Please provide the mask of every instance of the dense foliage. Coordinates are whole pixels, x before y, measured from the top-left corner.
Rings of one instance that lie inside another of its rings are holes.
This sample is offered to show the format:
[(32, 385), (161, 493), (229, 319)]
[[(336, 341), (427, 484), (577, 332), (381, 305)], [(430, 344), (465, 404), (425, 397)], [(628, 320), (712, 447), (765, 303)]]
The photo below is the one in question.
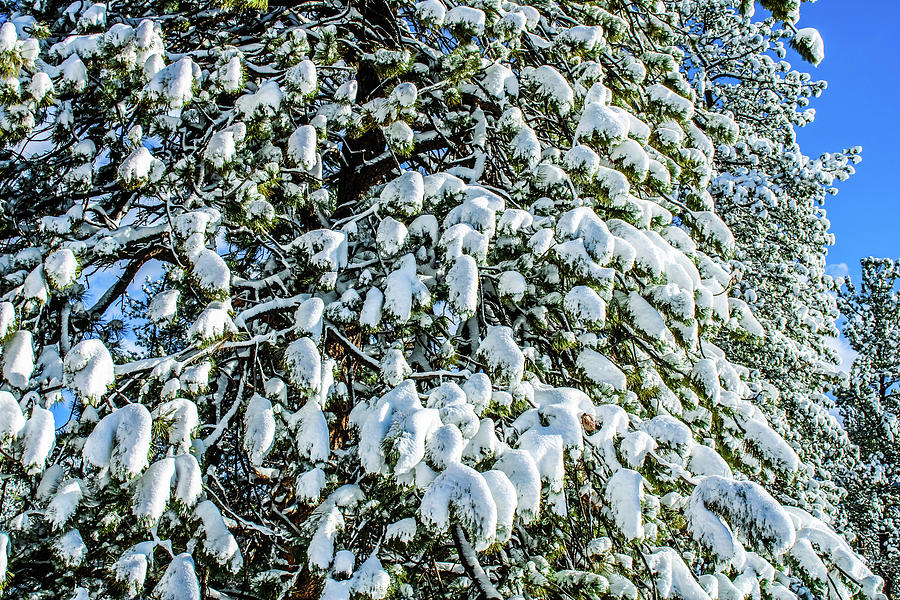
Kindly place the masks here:
[(4, 340), (0, 422), (4, 484), (0, 545), (7, 594), (14, 597), (140, 598), (654, 598), (709, 600), (882, 597), (882, 584), (841, 536), (827, 461), (843, 461), (848, 441), (827, 411), (835, 360), (826, 347), (838, 311), (822, 266), (830, 234), (820, 203), (858, 159), (856, 150), (811, 160), (797, 146), (793, 131), (813, 118), (805, 105), (824, 88), (783, 61), (788, 45), (813, 64), (823, 60), (822, 40), (813, 28), (798, 29), (799, 0), (766, 0), (759, 18), (747, 0), (599, 0), (587, 2), (399, 1), (61, 3), (43, 0), (33, 5), (1, 3), (0, 165), (0, 333)]

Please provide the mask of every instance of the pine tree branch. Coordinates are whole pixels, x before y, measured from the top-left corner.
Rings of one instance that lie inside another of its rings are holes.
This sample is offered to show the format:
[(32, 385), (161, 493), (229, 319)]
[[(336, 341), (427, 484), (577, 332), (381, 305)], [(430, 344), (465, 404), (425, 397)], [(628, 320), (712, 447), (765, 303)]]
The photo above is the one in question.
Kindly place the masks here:
[(475, 551), (467, 539), (461, 526), (457, 524), (453, 526), (452, 531), (455, 544), (460, 560), (467, 575), (479, 591), (478, 600), (502, 600), (502, 596), (497, 590), (480, 564)]

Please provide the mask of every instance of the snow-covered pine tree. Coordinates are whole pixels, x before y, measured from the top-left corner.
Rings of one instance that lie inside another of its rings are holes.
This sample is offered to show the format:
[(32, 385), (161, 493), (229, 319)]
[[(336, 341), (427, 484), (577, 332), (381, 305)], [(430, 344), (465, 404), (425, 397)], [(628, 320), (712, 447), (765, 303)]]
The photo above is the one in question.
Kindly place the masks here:
[[(49, 0), (30, 7), (2, 4), (11, 19), (0, 28), (3, 227), (0, 329), (3, 335), (3, 485), (1, 554), (9, 596), (100, 598), (601, 598), (882, 598), (881, 584), (840, 536), (791, 494), (772, 496), (804, 475), (797, 452), (773, 429), (760, 406), (755, 374), (722, 351), (722, 337), (754, 335), (760, 327), (749, 306), (729, 299), (735, 239), (707, 197), (719, 152), (732, 152), (740, 127), (718, 105), (696, 102), (686, 62), (667, 29), (690, 13), (691, 2), (467, 2), (200, 3), (60, 4)], [(51, 409), (71, 402), (71, 418), (57, 431)], [(790, 14), (795, 2), (767, 0), (767, 8)], [(145, 281), (144, 293), (125, 295), (134, 280)], [(738, 53), (745, 40), (726, 38), (725, 45)], [(737, 9), (717, 2), (713, 14)]]
[(845, 505), (863, 551), (875, 569), (885, 579), (885, 590), (889, 595), (900, 582), (900, 452), (897, 441), (900, 436), (900, 292), (900, 262), (872, 257), (861, 260), (861, 281), (858, 289), (849, 280), (841, 291), (839, 306), (845, 320), (843, 331), (852, 349), (859, 354), (852, 366), (848, 384), (836, 396), (848, 434), (859, 450), (861, 460), (856, 471), (849, 474), (844, 483), (849, 492)]
[(739, 126), (733, 133), (733, 143), (718, 148), (714, 156), (715, 173), (705, 196), (690, 198), (692, 209), (714, 205), (735, 238), (735, 253), (731, 263), (730, 302), (737, 307), (748, 304), (762, 327), (753, 335), (736, 335), (726, 329), (715, 339), (734, 361), (759, 372), (755, 402), (803, 458), (803, 476), (782, 483), (781, 491), (823, 519), (843, 520), (836, 507), (841, 491), (834, 485), (832, 472), (853, 468), (849, 439), (828, 411), (834, 403), (826, 395), (839, 380), (835, 356), (827, 341), (838, 335), (833, 281), (825, 273), (826, 249), (833, 241), (823, 207), (826, 197), (838, 191), (832, 185), (835, 179), (843, 180), (853, 173), (852, 165), (859, 161), (859, 147), (810, 160), (798, 147), (794, 128), (810, 123), (815, 115), (808, 102), (823, 91), (826, 83), (813, 81), (809, 75), (796, 70), (785, 60), (788, 44), (816, 64), (822, 59), (822, 43), (814, 29), (796, 29), (797, 15), (792, 7), (767, 6), (773, 16), (753, 21), (754, 3), (745, 3), (735, 12), (722, 0), (682, 3), (678, 21), (670, 26), (670, 34), (684, 54), (687, 76), (698, 100), (708, 109), (730, 115)]

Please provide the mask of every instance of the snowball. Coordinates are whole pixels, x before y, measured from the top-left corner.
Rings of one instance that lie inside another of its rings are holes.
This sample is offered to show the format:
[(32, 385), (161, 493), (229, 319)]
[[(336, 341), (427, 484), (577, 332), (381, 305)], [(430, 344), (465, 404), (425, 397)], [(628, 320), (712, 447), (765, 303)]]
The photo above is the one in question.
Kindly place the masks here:
[(556, 107), (562, 115), (568, 114), (574, 103), (574, 92), (562, 74), (550, 65), (544, 65), (531, 72), (527, 78), (537, 84), (536, 94), (547, 101), (550, 105)]
[(575, 142), (589, 143), (596, 138), (603, 144), (611, 144), (621, 142), (627, 137), (630, 125), (628, 121), (609, 107), (596, 102), (586, 104), (575, 131)]
[(676, 597), (682, 600), (711, 600), (709, 596), (698, 583), (678, 552), (670, 548), (661, 548), (648, 556), (647, 561), (650, 570), (655, 580), (655, 588), (661, 598), (668, 599)]

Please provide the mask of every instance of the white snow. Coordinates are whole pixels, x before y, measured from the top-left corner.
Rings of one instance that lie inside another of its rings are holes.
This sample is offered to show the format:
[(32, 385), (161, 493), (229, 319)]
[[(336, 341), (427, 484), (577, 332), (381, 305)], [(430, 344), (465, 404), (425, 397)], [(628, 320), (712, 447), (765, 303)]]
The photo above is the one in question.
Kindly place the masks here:
[(497, 291), (500, 296), (508, 299), (514, 303), (518, 303), (522, 301), (528, 288), (527, 283), (524, 276), (517, 271), (504, 271), (500, 276), (497, 285)]
[(33, 474), (42, 471), (56, 440), (54, 417), (50, 410), (37, 406), (33, 406), (31, 418), (26, 422), (19, 435), (23, 446), (21, 461), (27, 472)]
[(164, 168), (163, 163), (154, 157), (146, 147), (142, 146), (133, 151), (120, 165), (117, 172), (119, 180), (129, 189), (139, 188), (159, 179)]
[(809, 59), (816, 66), (820, 64), (825, 56), (824, 47), (824, 43), (820, 34), (817, 29), (809, 27), (798, 29), (794, 37), (791, 41), (792, 45), (802, 50), (803, 55)]
[(728, 519), (736, 527), (764, 546), (770, 552), (777, 556), (785, 553), (793, 546), (796, 536), (794, 525), (789, 515), (781, 505), (759, 485), (751, 481), (738, 482), (714, 475), (702, 478), (690, 496), (685, 513), (690, 527), (696, 540), (706, 546), (720, 560), (733, 562), (737, 567), (743, 566), (743, 548), (724, 519)]
[(324, 414), (318, 402), (314, 399), (310, 399), (293, 417), (296, 423), (294, 426), (296, 431), (297, 447), (299, 454), (313, 463), (322, 463), (328, 460), (331, 451), (328, 425)]
[(312, 339), (304, 337), (292, 342), (285, 351), (284, 362), (289, 380), (304, 396), (318, 394), (321, 382), (321, 357), (315, 343)]
[(643, 477), (636, 471), (629, 469), (620, 469), (613, 473), (607, 483), (606, 490), (606, 499), (610, 507), (616, 527), (630, 540), (641, 539), (644, 535), (644, 530), (642, 518), (641, 503), (644, 494), (643, 485)]
[(15, 438), (24, 426), (26, 421), (18, 402), (13, 395), (6, 391), (0, 391), (0, 444), (7, 446), (12, 439)]
[(380, 195), (380, 204), (391, 214), (410, 216), (417, 214), (422, 210), (425, 190), (423, 176), (417, 171), (407, 171), (387, 184), (383, 189)]
[(3, 347), (3, 376), (13, 387), (21, 389), (26, 388), (34, 370), (34, 356), (32, 332), (25, 330), (20, 330), (11, 335)]
[(212, 301), (187, 331), (187, 338), (201, 342), (219, 339), (227, 335), (237, 333), (237, 329), (229, 316), (230, 306), (224, 302)]
[(195, 75), (195, 70), (200, 70), (187, 55), (176, 62), (165, 67), (157, 72), (144, 88), (144, 96), (152, 101), (159, 102), (170, 108), (179, 109), (192, 100)]
[(456, 6), (447, 13), (444, 22), (444, 26), (452, 29), (458, 28), (472, 35), (481, 35), (485, 29), (486, 15), (482, 10), (464, 6)]
[(184, 553), (176, 556), (172, 559), (153, 591), (153, 597), (162, 600), (201, 600), (200, 585), (195, 570), (195, 563), (190, 554)]
[(259, 467), (273, 446), (276, 432), (276, 424), (272, 404), (268, 399), (258, 394), (254, 394), (249, 401), (244, 418), (244, 432), (243, 447), (247, 454), (251, 464)]
[(227, 296), (230, 290), (231, 273), (225, 261), (213, 250), (203, 247), (193, 260), (192, 275), (204, 291), (217, 297)]
[[(316, 89), (318, 85), (318, 80), (316, 67), (312, 60), (305, 59), (289, 69), (285, 74), (285, 81), (291, 88), (296, 89), (299, 94), (304, 97), (311, 95)], [(296, 31), (303, 32), (302, 28)]]
[(317, 136), (315, 128), (310, 125), (301, 125), (294, 131), (288, 139), (287, 146), (287, 156), (296, 164), (308, 171), (312, 170), (316, 165), (318, 156), (316, 150)]
[(411, 541), (415, 537), (418, 527), (415, 518), (409, 517), (393, 523), (389, 524), (386, 528), (384, 537), (386, 541), (396, 541), (405, 544)]
[(215, 169), (221, 169), (233, 161), (236, 153), (238, 144), (242, 142), (246, 134), (246, 124), (239, 122), (233, 125), (213, 134), (210, 139), (204, 152), (204, 157)]
[(212, 501), (206, 500), (197, 505), (194, 512), (202, 521), (202, 530), (204, 539), (203, 550), (221, 565), (225, 565), (233, 572), (237, 572), (242, 562), (242, 557), (236, 540), (226, 525), (219, 509)]
[(379, 364), (379, 370), (382, 378), (387, 385), (393, 387), (398, 385), (412, 373), (412, 369), (406, 360), (402, 349), (398, 348), (389, 348), (385, 353)]
[(425, 457), (425, 443), (428, 436), (441, 424), (438, 410), (422, 407), (413, 382), (408, 380), (403, 382), (369, 406), (360, 404), (351, 411), (351, 421), (359, 430), (359, 453), (362, 466), (369, 473), (386, 473), (389, 469), (398, 476), (410, 471)]
[(490, 371), (501, 381), (514, 385), (523, 379), (525, 365), (525, 357), (521, 350), (516, 343), (511, 328), (502, 326), (491, 326), (478, 348), (477, 356), (484, 360)]
[(114, 366), (111, 355), (102, 342), (96, 339), (86, 339), (74, 346), (66, 355), (63, 362), (64, 374), (64, 385), (77, 392), (85, 404), (97, 404), (115, 380)]
[(354, 593), (366, 598), (370, 598), (373, 600), (380, 600), (387, 595), (390, 584), (390, 577), (383, 567), (375, 552), (373, 552), (354, 573), (350, 581), (350, 588)]
[(448, 303), (452, 310), (459, 315), (461, 319), (466, 319), (475, 314), (478, 302), (478, 290), (479, 284), (478, 269), (474, 258), (468, 255), (461, 255), (456, 258), (453, 266), (447, 273), (446, 280), (448, 287)]
[(78, 268), (78, 264), (74, 253), (69, 248), (64, 248), (53, 252), (48, 255), (44, 262), (44, 274), (50, 284), (57, 289), (62, 289), (67, 287), (74, 282)]
[(48, 503), (44, 513), (44, 517), (50, 524), (53, 530), (61, 529), (74, 515), (84, 496), (84, 491), (82, 488), (82, 481), (78, 479), (67, 479), (58, 485), (57, 489)]
[(588, 379), (595, 384), (600, 386), (607, 385), (616, 391), (622, 392), (626, 390), (626, 376), (610, 359), (598, 352), (590, 348), (585, 348), (579, 354), (576, 363), (578, 368), (584, 375)]
[(387, 258), (394, 256), (401, 250), (407, 241), (408, 231), (406, 226), (401, 222), (391, 217), (385, 217), (378, 225), (376, 233), (376, 244), (380, 254)]
[(57, 555), (66, 567), (73, 568), (78, 566), (83, 562), (88, 550), (78, 529), (72, 529), (60, 537), (55, 544), (55, 550)]
[(175, 460), (171, 457), (165, 457), (149, 466), (136, 482), (133, 500), (133, 513), (141, 522), (151, 526), (156, 524), (166, 509), (171, 493), (171, 487), (175, 474)]
[(451, 525), (451, 512), (455, 522), (460, 524), (469, 535), (470, 540), (477, 551), (485, 550), (495, 540), (497, 525), (497, 509), (487, 483), (482, 475), (470, 467), (457, 463), (451, 465), (438, 476), (425, 492), (420, 505), (420, 513), (423, 524), (439, 531), (446, 531)]
[(314, 503), (318, 501), (326, 485), (326, 474), (321, 468), (317, 467), (301, 474), (296, 481), (295, 490), (297, 497), (301, 502)]
[(516, 491), (516, 506), (515, 513), (521, 518), (524, 523), (528, 523), (539, 517), (541, 497), (541, 475), (533, 458), (528, 452), (520, 449), (511, 449), (504, 452), (498, 461), (494, 464), (494, 469), (501, 471), (507, 476)]
[(148, 305), (147, 316), (148, 320), (154, 324), (159, 325), (172, 320), (176, 314), (178, 301), (180, 297), (180, 291), (176, 289), (171, 289), (160, 292), (153, 297)]
[(137, 475), (147, 467), (151, 438), (152, 418), (146, 407), (140, 404), (128, 404), (114, 411), (100, 420), (86, 440), (82, 450), (82, 455), (85, 462), (101, 469), (108, 469), (115, 475), (122, 478), (131, 478)]

